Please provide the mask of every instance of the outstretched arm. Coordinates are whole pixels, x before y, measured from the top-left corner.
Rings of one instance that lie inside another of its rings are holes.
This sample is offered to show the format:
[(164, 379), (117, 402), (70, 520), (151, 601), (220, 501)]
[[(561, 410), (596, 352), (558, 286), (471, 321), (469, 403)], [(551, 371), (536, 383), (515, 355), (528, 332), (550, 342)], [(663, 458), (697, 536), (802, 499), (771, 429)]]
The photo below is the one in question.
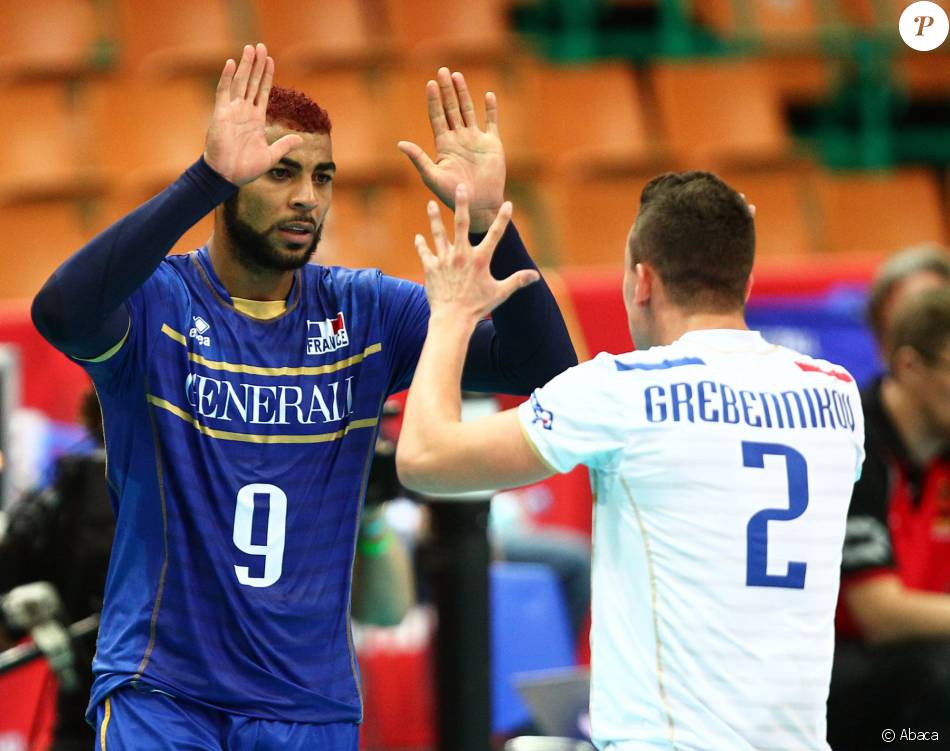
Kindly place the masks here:
[[(465, 187), (471, 217), (470, 244), (479, 245), (503, 203), (506, 174), (505, 155), (498, 128), (499, 118), (496, 97), (491, 91), (485, 94), (486, 120), (484, 130), (479, 125), (473, 100), (463, 75), (441, 67), (436, 78), (426, 84), (428, 113), (435, 144), (435, 160), (431, 159), (419, 145), (403, 141), (398, 146), (411, 160), (425, 183), (445, 205), (454, 208), (456, 187)], [(493, 320), (478, 323), (470, 342), (463, 376), (466, 389), (525, 394), (578, 362), (561, 313), (547, 284), (543, 280), (514, 295), (495, 310)], [(491, 258), (490, 270), (495, 279), (501, 279), (522, 270), (537, 269), (514, 226), (509, 225)]]
[(552, 475), (552, 471), (537, 455), (522, 432), (515, 409), (470, 422), (460, 423), (460, 381), (467, 344), (478, 321), (518, 290), (539, 280), (538, 271), (524, 269), (498, 281), (489, 272), (489, 261), (511, 215), (511, 204), (504, 204), (483, 241), (474, 247), (469, 244), (467, 195), (463, 186), (457, 192), (455, 242), (448, 241), (435, 203), (429, 205), (434, 250), (430, 250), (422, 236), (415, 239), (425, 272), (426, 290), (431, 310), (428, 333), (409, 393), (397, 453), (397, 466), (402, 482), (411, 489), (431, 493), (457, 492), (495, 487), (510, 487), (534, 482)]
[(300, 142), (300, 136), (289, 135), (268, 146), (264, 133), (267, 101), (273, 77), (274, 64), (263, 45), (246, 46), (240, 64), (228, 59), (219, 81), (204, 156), (167, 189), (101, 233), (59, 267), (35, 297), (32, 310), (35, 326), (55, 346), (74, 357), (94, 359), (122, 341), (130, 325), (124, 302), (155, 272), (165, 255), (188, 228), (234, 192), (236, 188), (263, 173)]
[(492, 92), (485, 92), (486, 121), (484, 130), (479, 126), (474, 104), (463, 75), (459, 72), (450, 73), (447, 67), (438, 69), (436, 80), (429, 80), (426, 85), (427, 109), (435, 147), (435, 159), (430, 158), (419, 145), (401, 140), (397, 147), (410, 158), (427, 187), (449, 208), (454, 208), (456, 187), (463, 184), (469, 198), (472, 233), (485, 233), (503, 204), (506, 175), (506, 165), (504, 151), (498, 128), (498, 113), (496, 97)]

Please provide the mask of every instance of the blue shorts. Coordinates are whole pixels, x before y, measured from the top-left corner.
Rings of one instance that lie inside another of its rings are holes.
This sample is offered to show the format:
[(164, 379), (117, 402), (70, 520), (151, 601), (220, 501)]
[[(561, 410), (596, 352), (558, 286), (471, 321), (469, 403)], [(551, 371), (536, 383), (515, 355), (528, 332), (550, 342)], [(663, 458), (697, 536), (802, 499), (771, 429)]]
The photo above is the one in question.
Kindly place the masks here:
[(96, 709), (96, 751), (314, 751), (358, 751), (359, 726), (352, 723), (314, 724), (266, 720), (223, 712), (139, 686), (125, 685), (109, 695)]

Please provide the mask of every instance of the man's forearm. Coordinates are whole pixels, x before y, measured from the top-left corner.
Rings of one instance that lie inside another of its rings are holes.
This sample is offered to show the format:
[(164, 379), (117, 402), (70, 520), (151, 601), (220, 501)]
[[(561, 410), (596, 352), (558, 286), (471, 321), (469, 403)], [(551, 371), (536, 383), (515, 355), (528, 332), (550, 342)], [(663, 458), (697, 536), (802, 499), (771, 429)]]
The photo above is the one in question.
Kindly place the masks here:
[[(492, 322), (480, 325), (473, 336), (465, 368), (465, 385), (466, 389), (521, 394), (527, 394), (578, 362), (562, 315), (550, 289), (543, 279), (520, 290), (493, 312)], [(527, 251), (514, 225), (510, 224), (495, 250), (490, 267), (492, 276), (498, 280), (520, 270), (537, 268)], [(472, 243), (482, 240), (482, 235), (470, 235)]]
[(192, 166), (174, 183), (161, 193), (101, 233), (68, 259), (56, 270), (37, 295), (33, 304), (33, 321), (42, 335), (60, 349), (79, 357), (95, 357), (119, 341), (128, 326), (128, 316), (121, 307), (125, 300), (149, 278), (178, 239), (201, 218), (236, 190), (234, 186), (215, 173), (202, 159)]
[(860, 626), (867, 642), (881, 644), (911, 639), (950, 638), (950, 594), (914, 590), (905, 588), (896, 578), (888, 578), (855, 585), (846, 593), (846, 601)]
[(414, 475), (426, 473), (430, 464), (439, 462), (435, 455), (439, 447), (447, 444), (452, 428), (460, 422), (461, 408), (460, 380), (468, 342), (476, 322), (447, 311), (435, 310), (430, 318), (427, 338), (423, 347), (406, 404), (403, 425), (397, 450), (403, 457), (412, 457), (412, 464), (407, 474), (403, 474), (403, 482), (411, 487), (418, 487)]

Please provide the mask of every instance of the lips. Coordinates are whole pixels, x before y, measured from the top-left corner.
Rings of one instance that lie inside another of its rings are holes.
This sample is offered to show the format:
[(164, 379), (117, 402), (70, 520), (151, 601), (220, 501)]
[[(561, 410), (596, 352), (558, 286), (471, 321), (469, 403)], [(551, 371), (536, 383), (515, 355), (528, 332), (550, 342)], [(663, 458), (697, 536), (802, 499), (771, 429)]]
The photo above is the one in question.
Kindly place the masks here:
[(280, 230), (289, 234), (302, 235), (312, 234), (315, 230), (315, 224), (308, 222), (290, 222), (279, 225)]

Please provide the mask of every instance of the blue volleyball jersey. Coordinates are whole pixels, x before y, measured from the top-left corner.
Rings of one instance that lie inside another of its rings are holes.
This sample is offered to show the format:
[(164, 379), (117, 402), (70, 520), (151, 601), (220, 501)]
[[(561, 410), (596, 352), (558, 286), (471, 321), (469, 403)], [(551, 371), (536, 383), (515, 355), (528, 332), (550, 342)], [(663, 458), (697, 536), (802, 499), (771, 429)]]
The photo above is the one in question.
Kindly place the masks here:
[(409, 384), (425, 335), (429, 309), (421, 286), (372, 271), (308, 265), (296, 272), (285, 313), (265, 321), (238, 312), (215, 274), (206, 248), (184, 256), (170, 256), (126, 304), (132, 321), (126, 342), (106, 361), (81, 363), (93, 377), (102, 404), (108, 452), (108, 479), (118, 519), (95, 662), (91, 708), (119, 685), (138, 679), (168, 693), (231, 712), (269, 719), (317, 723), (361, 720), (360, 692), (349, 618), (350, 586), (361, 504), (383, 400)]

